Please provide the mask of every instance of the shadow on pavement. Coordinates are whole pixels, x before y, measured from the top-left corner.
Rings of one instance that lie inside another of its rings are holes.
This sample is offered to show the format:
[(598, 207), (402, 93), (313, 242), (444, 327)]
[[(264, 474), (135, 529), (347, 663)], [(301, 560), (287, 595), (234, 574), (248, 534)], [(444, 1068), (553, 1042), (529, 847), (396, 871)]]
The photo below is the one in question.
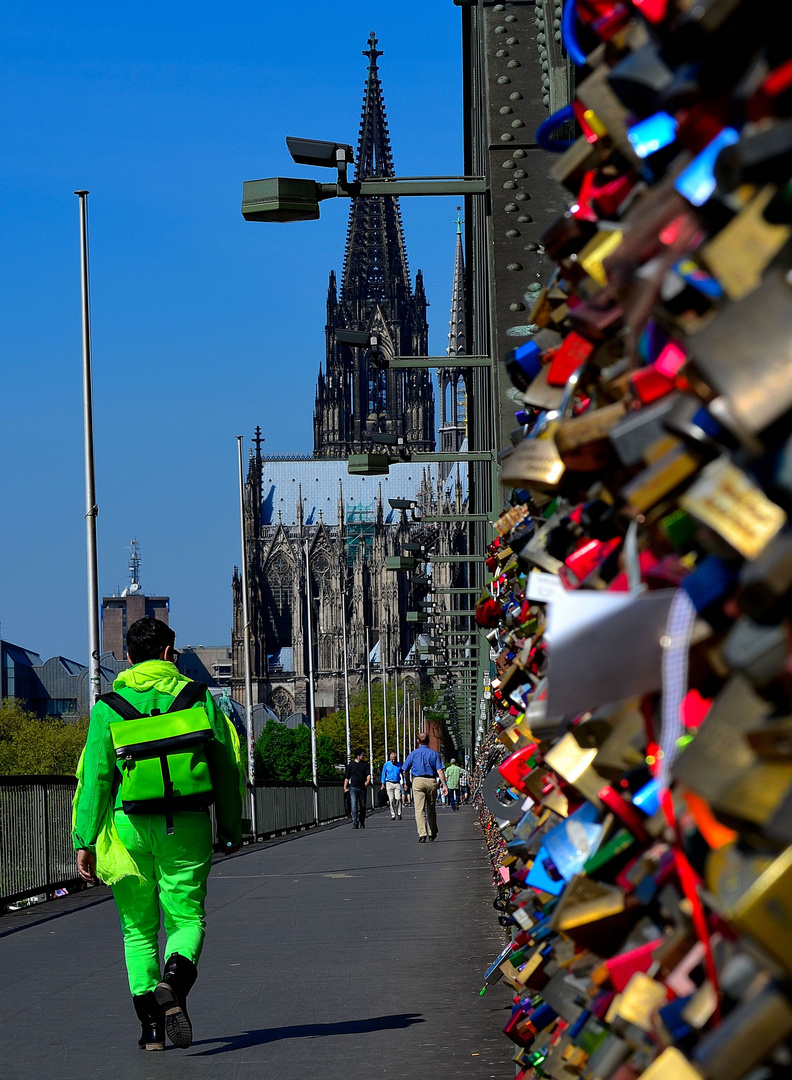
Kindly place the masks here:
[(377, 1031), (402, 1029), (425, 1022), (421, 1014), (397, 1014), (388, 1016), (331, 1023), (293, 1025), (277, 1028), (261, 1029), (219, 1039), (195, 1041), (192, 1046), (199, 1046), (203, 1043), (223, 1044), (189, 1056), (212, 1056), (281, 1040), (295, 1038), (314, 1038), (337, 1035), (348, 1035), (363, 1034)]

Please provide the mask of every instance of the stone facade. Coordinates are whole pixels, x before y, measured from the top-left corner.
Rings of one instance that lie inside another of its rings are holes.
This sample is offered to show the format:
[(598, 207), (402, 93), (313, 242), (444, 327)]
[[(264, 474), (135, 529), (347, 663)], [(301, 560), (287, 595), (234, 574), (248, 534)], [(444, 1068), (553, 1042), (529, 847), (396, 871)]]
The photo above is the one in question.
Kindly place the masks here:
[[(274, 464), (289, 472), (291, 463), (264, 460), (259, 445), (251, 455), (245, 491), (245, 528), (250, 612), (253, 703), (265, 703), (284, 719), (293, 712), (308, 712), (308, 680), (307, 583), (310, 578), (314, 642), (316, 700), (318, 716), (343, 707), (343, 660), (344, 610), (346, 614), (348, 666), (351, 690), (365, 681), (368, 626), (372, 676), (380, 679), (382, 667), (417, 680), (420, 676), (417, 642), (420, 625), (407, 621), (407, 611), (418, 610), (429, 589), (429, 578), (386, 570), (386, 559), (405, 555), (405, 544), (422, 543), (438, 555), (464, 552), (467, 535), (462, 520), (423, 525), (415, 517), (420, 514), (462, 515), (467, 507), (462, 477), (443, 483), (426, 472), (421, 479), (414, 511), (391, 511), (379, 485), (371, 514), (348, 508), (341, 486), (333, 513), (321, 512), (311, 524), (307, 520), (302, 485), (298, 484), (294, 520), (263, 523), (262, 474), (275, 472)], [(233, 582), (234, 620), (232, 646), (233, 662), (232, 697), (244, 703), (243, 615), (241, 574), (235, 567)], [(433, 580), (438, 587), (466, 585), (467, 565), (440, 562), (433, 567)], [(334, 463), (310, 461), (312, 471), (332, 468)], [(441, 594), (440, 607), (451, 610), (451, 594)]]

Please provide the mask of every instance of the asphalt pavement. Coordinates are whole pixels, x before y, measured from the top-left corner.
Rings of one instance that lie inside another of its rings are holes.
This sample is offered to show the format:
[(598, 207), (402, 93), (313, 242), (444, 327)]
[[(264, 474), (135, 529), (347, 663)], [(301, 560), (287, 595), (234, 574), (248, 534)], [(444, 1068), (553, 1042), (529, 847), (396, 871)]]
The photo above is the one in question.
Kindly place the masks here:
[(479, 997), (484, 969), (505, 943), (492, 907), (490, 873), (474, 810), (467, 806), (455, 813), (440, 807), (438, 840), (419, 846), (409, 807), (403, 821), (392, 822), (385, 811), (370, 816), (365, 831), (341, 823), (248, 849), (215, 864), (209, 884), (207, 939), (190, 1005), (195, 1041), (189, 1050), (147, 1053), (136, 1048), (139, 1031), (128, 993), (117, 914), (108, 889), (101, 888), (0, 917), (0, 1079), (7, 1080), (161, 1080), (308, 1080), (348, 1080), (352, 1076), (438, 1080), (505, 1078), (515, 1075), (502, 1029), (509, 999), (498, 989)]

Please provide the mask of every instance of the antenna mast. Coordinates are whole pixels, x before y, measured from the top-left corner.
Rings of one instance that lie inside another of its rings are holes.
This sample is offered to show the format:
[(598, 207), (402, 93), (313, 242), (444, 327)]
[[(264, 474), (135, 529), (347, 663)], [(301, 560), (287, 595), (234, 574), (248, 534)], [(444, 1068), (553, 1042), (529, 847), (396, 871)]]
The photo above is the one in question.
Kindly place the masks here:
[(139, 551), (139, 542), (134, 538), (131, 542), (131, 553), (129, 567), (131, 578), (130, 588), (129, 589), (130, 593), (139, 592), (141, 589), (139, 573), (141, 558)]

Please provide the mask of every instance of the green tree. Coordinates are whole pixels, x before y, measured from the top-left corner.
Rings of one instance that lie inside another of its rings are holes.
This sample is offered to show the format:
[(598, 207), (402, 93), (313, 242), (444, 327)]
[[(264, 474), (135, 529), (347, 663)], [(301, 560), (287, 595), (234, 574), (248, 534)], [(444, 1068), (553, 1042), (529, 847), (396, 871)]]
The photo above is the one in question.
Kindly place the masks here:
[[(368, 758), (368, 712), (367, 691), (364, 685), (350, 696), (350, 719), (351, 747), (353, 754), (357, 748), (363, 748)], [(378, 780), (385, 757), (382, 684), (376, 681), (372, 686), (372, 737), (373, 751), (372, 776)], [(345, 712), (342, 708), (318, 722), (317, 730), (330, 738), (335, 762), (341, 764), (346, 763), (346, 729)], [(395, 749), (395, 721), (396, 707), (395, 688), (389, 685), (387, 697), (388, 751)], [(424, 708), (426, 719), (433, 720), (431, 708), (438, 697), (438, 692), (430, 688), (421, 688), (421, 704)], [(401, 753), (404, 697), (399, 693), (399, 748)]]
[[(255, 776), (260, 779), (311, 782), (312, 778), (310, 731), (304, 724), (292, 730), (276, 720), (268, 720), (254, 747)], [(332, 744), (326, 736), (317, 734), (317, 774), (320, 781), (338, 779), (338, 771), (334, 768)]]
[(0, 774), (9, 775), (73, 775), (86, 739), (88, 724), (87, 717), (72, 722), (67, 722), (54, 718), (41, 719), (12, 699), (4, 699), (0, 704)]

